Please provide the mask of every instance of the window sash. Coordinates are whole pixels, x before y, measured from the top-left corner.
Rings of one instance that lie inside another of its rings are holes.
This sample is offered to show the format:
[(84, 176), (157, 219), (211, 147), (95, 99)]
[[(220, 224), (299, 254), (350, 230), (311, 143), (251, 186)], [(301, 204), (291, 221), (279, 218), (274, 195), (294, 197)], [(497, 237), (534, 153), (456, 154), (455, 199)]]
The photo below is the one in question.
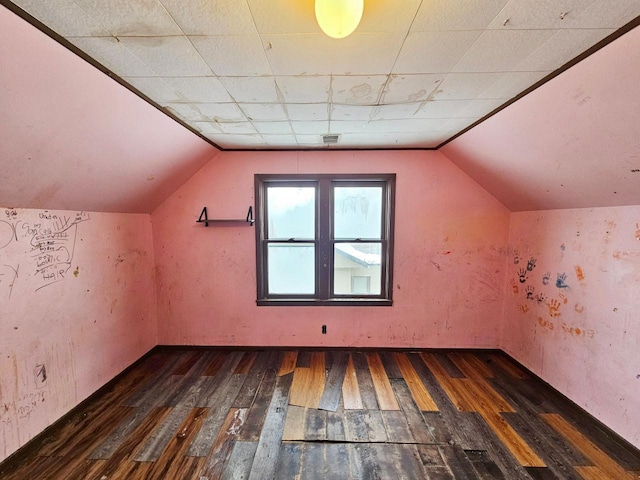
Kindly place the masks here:
[[(259, 175), (255, 175), (256, 212), (257, 305), (392, 305), (393, 210), (395, 175)], [(380, 238), (334, 238), (334, 187), (382, 186), (381, 231)], [(268, 216), (267, 189), (274, 186), (303, 187), (315, 186), (315, 238), (268, 238)], [(281, 294), (269, 293), (268, 274), (268, 254), (269, 244), (313, 244), (315, 248), (315, 292), (311, 294)], [(379, 244), (381, 253), (380, 294), (335, 294), (335, 246), (342, 243)]]

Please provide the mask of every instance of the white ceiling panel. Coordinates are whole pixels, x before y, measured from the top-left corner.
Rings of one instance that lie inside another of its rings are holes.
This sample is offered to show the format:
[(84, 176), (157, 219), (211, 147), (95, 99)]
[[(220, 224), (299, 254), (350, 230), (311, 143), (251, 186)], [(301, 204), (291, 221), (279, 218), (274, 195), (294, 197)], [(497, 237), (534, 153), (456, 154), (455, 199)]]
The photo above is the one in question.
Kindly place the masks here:
[(502, 75), (492, 84), (488, 88), (478, 95), (478, 99), (501, 98), (512, 98), (540, 80), (551, 72), (509, 72)]
[(160, 0), (172, 17), (177, 23), (185, 35), (224, 35), (253, 34), (257, 33), (246, 1), (230, 0)]
[(432, 0), (423, 2), (417, 14), (411, 30), (412, 32), (425, 31), (457, 31), (484, 30), (507, 3), (507, 0)]
[(551, 30), (503, 30), (485, 30), (475, 43), (451, 70), (455, 72), (504, 72), (509, 71), (523, 58), (533, 52), (553, 36), (555, 32)]
[(109, 36), (110, 34), (100, 23), (99, 21), (88, 14), (73, 0), (60, 0), (55, 3), (41, 0), (16, 0), (16, 4), (61, 35), (66, 36)]
[(263, 104), (241, 103), (239, 106), (245, 114), (248, 119), (255, 121), (285, 121), (289, 118), (282, 104)]
[(427, 32), (410, 32), (404, 44), (393, 69), (393, 73), (420, 73), (427, 72), (442, 73), (449, 72), (463, 57), (467, 51), (471, 48), (481, 35), (483, 31), (478, 30), (474, 31), (449, 31)]
[(313, 0), (247, 0), (255, 24), (259, 33), (276, 34), (320, 33), (321, 31), (316, 21)]
[(167, 103), (162, 106), (167, 108), (183, 119), (189, 121), (204, 121), (227, 122), (237, 122), (248, 121), (241, 109), (235, 103), (198, 103), (194, 104), (180, 103)]
[(284, 76), (282, 77), (276, 77), (276, 83), (283, 100), (286, 103), (328, 103), (331, 81), (331, 76), (295, 76), (288, 77)]
[(106, 67), (121, 77), (132, 76), (154, 76), (157, 74), (122, 44), (117, 38), (110, 36), (102, 37), (69, 37), (70, 41), (79, 48)]
[(329, 121), (292, 121), (291, 126), (295, 134), (316, 134), (323, 135), (329, 132)]
[(263, 44), (274, 75), (372, 75), (390, 71), (401, 47), (404, 36), (400, 34), (354, 34), (338, 41), (320, 33), (313, 35), (263, 35)]
[(375, 113), (380, 108), (376, 106), (344, 105), (333, 105), (331, 112), (331, 121), (368, 121), (372, 119)]
[(292, 147), (298, 147), (298, 143), (295, 135), (273, 135), (263, 134), (262, 136), (267, 146), (273, 146), (277, 147), (281, 146)]
[(269, 75), (271, 71), (265, 55), (262, 49), (262, 44), (259, 35), (231, 35), (229, 36), (193, 36), (189, 37), (194, 46), (216, 75), (223, 76), (250, 76)]
[(253, 103), (272, 103), (281, 101), (277, 91), (275, 81), (273, 77), (220, 77), (219, 80), (236, 102)]
[(579, 15), (580, 25), (581, 28), (608, 28), (617, 29), (634, 19), (640, 14), (640, 0), (608, 0), (606, 1), (594, 1), (591, 6)]
[(199, 103), (227, 103), (233, 101), (217, 77), (165, 77), (161, 79), (173, 89), (179, 99), (174, 102)]
[(517, 64), (514, 69), (518, 71), (550, 71), (557, 68), (572, 59), (574, 51), (584, 51), (613, 32), (611, 29), (565, 29), (559, 31), (551, 38)]
[(306, 121), (316, 121), (329, 120), (329, 114), (330, 104), (326, 103), (321, 103), (317, 104), (286, 104), (285, 107), (288, 114), (288, 118), (291, 120)]
[(503, 75), (499, 73), (452, 73), (447, 75), (441, 84), (440, 84), (436, 93), (433, 97), (438, 100), (456, 100), (473, 99), (483, 92), (500, 79)]
[(382, 90), (388, 79), (387, 75), (366, 76), (350, 75), (334, 75), (332, 78), (331, 88), (332, 92), (331, 99), (333, 103), (346, 104), (375, 105), (378, 101)]
[(132, 1), (128, 0), (74, 0), (84, 11), (88, 13), (113, 35), (120, 36), (147, 36), (151, 37), (175, 35), (182, 35), (181, 30), (161, 3), (157, 0)]
[(536, 0), (536, 8), (531, 8), (530, 0), (510, 0), (487, 28), (492, 29), (510, 28), (517, 29), (551, 29), (574, 28), (579, 27), (578, 19), (580, 14), (592, 4), (595, 0)]
[(258, 122), (254, 121), (253, 124), (258, 133), (263, 134), (280, 135), (289, 134), (293, 134), (290, 122), (280, 122), (274, 121), (266, 122)]
[(391, 75), (385, 89), (381, 103), (399, 103), (420, 101), (430, 99), (432, 94), (436, 92), (445, 75), (443, 74), (414, 74), (412, 75)]
[(212, 75), (212, 71), (186, 37), (180, 36), (166, 36), (164, 37), (119, 37), (120, 42), (159, 76), (203, 76)]
[(390, 146), (433, 146), (503, 105), (640, 14), (640, 0), (442, 0), (389, 2), (385, 0), (366, 0), (363, 19), (354, 33), (340, 41), (322, 33), (315, 19), (313, 0), (14, 0), (24, 9), (186, 124), (202, 132), (223, 148), (290, 148), (297, 145), (327, 148), (319, 139), (328, 132), (349, 135), (349, 147)]

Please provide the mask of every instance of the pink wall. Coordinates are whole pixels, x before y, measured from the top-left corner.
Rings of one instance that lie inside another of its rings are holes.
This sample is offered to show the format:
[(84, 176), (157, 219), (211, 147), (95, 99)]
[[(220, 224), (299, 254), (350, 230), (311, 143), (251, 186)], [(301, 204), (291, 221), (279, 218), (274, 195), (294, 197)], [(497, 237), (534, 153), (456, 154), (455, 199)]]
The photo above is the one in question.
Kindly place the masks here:
[(518, 211), (640, 204), (640, 171), (638, 126), (640, 122), (640, 28), (637, 27), (510, 106), (442, 148), (442, 152), (511, 210)]
[(149, 215), (10, 209), (0, 210), (0, 415), (0, 462), (144, 354), (157, 343), (151, 223)]
[[(640, 346), (640, 206), (527, 212), (511, 214), (510, 257), (507, 266), (505, 314), (503, 322), (502, 348), (534, 372), (635, 445), (640, 448), (640, 411), (637, 406), (640, 395), (640, 367), (638, 363)], [(530, 259), (536, 260), (531, 272), (526, 268)], [(567, 275), (563, 283), (559, 275)]]
[(30, 208), (80, 209), (105, 212), (149, 213), (216, 154), (218, 150), (189, 131), (5, 8), (0, 7), (0, 205)]
[[(494, 347), (498, 344), (499, 321), (503, 306), (504, 246), (507, 242), (509, 211), (438, 152), (413, 151), (367, 152), (223, 152), (210, 162), (152, 214), (157, 281), (159, 344), (226, 345), (440, 347)], [(253, 205), (254, 173), (354, 173), (369, 172), (397, 174), (394, 282), (394, 307), (256, 307), (255, 231), (244, 224), (206, 227), (194, 223), (203, 207), (207, 205), (210, 218), (244, 217), (248, 206)], [(328, 334), (321, 335), (321, 324), (327, 324)]]

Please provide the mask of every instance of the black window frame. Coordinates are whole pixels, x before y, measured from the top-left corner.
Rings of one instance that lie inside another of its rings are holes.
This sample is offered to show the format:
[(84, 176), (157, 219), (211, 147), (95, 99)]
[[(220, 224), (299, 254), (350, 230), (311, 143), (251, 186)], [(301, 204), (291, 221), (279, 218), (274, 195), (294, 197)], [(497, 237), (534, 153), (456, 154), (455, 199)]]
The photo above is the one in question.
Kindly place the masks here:
[[(256, 240), (256, 259), (257, 305), (262, 306), (286, 305), (293, 306), (393, 306), (393, 262), (395, 218), (395, 174), (255, 174)], [(333, 239), (333, 186), (366, 186), (382, 186), (382, 230), (380, 239)], [(315, 239), (267, 239), (267, 209), (266, 194), (268, 186), (315, 186)], [(379, 295), (334, 295), (334, 244), (350, 242), (381, 243), (381, 286)], [(315, 293), (310, 295), (276, 294), (268, 294), (268, 264), (267, 251), (269, 243), (315, 243)]]

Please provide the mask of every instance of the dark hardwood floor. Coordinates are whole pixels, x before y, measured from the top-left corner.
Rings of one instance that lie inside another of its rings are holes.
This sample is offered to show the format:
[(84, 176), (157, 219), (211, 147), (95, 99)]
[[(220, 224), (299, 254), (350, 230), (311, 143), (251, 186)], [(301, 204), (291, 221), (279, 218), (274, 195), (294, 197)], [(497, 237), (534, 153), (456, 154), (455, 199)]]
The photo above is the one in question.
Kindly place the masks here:
[(157, 349), (53, 430), (0, 466), (0, 479), (97, 479), (349, 479), (640, 479), (640, 453), (503, 353), (476, 351), (239, 350), (211, 349), (185, 350)]

